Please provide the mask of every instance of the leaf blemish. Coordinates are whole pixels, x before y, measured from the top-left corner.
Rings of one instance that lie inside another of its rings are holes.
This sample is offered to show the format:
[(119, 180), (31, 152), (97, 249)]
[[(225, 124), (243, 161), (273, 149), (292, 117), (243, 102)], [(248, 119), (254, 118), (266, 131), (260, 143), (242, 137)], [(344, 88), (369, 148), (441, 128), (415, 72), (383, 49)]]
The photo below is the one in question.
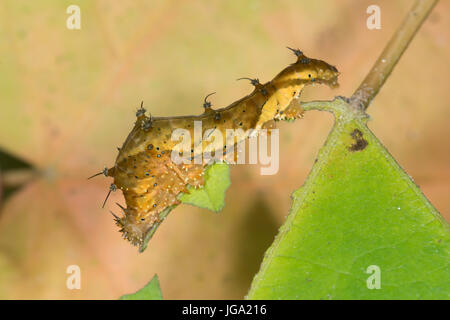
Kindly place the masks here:
[(360, 151), (366, 148), (368, 144), (367, 140), (364, 139), (363, 134), (359, 129), (354, 129), (350, 134), (350, 135), (354, 140), (355, 142), (350, 146), (348, 148), (351, 152)]

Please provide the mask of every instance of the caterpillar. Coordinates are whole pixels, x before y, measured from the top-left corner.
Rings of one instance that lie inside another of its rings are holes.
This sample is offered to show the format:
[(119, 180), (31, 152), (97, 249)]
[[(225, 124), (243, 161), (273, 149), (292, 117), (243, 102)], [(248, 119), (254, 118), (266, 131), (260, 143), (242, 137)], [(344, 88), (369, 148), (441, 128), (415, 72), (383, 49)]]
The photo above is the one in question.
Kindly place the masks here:
[[(119, 205), (124, 214), (120, 217), (114, 215), (115, 222), (125, 238), (135, 245), (142, 245), (146, 234), (155, 222), (159, 222), (159, 215), (164, 209), (179, 204), (178, 195), (187, 192), (187, 186), (197, 188), (203, 185), (203, 173), (207, 162), (195, 163), (177, 164), (172, 161), (170, 155), (177, 142), (171, 139), (172, 131), (178, 128), (184, 128), (193, 134), (195, 121), (202, 121), (202, 134), (208, 130), (242, 129), (246, 134), (243, 139), (247, 138), (252, 129), (270, 128), (275, 120), (293, 120), (303, 117), (303, 110), (291, 102), (298, 98), (306, 85), (320, 83), (334, 87), (338, 86), (337, 78), (339, 73), (335, 67), (321, 60), (307, 58), (301, 50), (288, 48), (297, 56), (296, 62), (285, 68), (268, 83), (260, 83), (258, 79), (249, 79), (254, 88), (250, 94), (226, 107), (213, 110), (207, 96), (204, 101), (204, 113), (194, 116), (157, 117), (147, 116), (142, 104), (136, 115), (137, 119), (134, 126), (119, 151), (114, 166), (95, 175), (103, 174), (114, 179), (105, 202), (112, 191), (121, 190), (125, 198), (126, 208)], [(205, 152), (206, 145), (195, 146), (192, 139), (191, 160)], [(222, 153), (222, 149), (215, 152)], [(228, 150), (223, 150), (224, 155)]]

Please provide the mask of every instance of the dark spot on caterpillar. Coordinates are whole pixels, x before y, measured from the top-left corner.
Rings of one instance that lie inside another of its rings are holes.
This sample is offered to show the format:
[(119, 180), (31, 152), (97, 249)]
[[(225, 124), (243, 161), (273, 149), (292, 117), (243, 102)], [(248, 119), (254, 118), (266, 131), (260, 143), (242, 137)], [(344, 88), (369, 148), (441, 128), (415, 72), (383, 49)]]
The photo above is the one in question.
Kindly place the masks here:
[(149, 149), (147, 150), (152, 150), (153, 149), (153, 145), (151, 144), (149, 144), (147, 148)]
[(350, 135), (355, 141), (352, 145), (348, 147), (348, 150), (352, 151), (350, 152), (360, 151), (366, 148), (368, 144), (367, 140), (364, 139), (363, 134), (359, 129), (354, 129), (350, 134)]

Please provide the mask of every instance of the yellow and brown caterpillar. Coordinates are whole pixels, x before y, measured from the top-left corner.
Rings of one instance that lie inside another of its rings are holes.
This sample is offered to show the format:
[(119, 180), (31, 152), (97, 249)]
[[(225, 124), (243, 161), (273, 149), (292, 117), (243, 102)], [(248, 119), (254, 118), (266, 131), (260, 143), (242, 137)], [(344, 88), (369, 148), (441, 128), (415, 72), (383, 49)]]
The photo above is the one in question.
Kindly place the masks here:
[[(178, 195), (187, 191), (187, 186), (199, 187), (203, 185), (203, 174), (206, 163), (175, 164), (171, 159), (171, 153), (177, 142), (170, 139), (174, 129), (183, 128), (191, 132), (193, 138), (194, 121), (202, 121), (202, 133), (209, 129), (219, 130), (224, 133), (226, 129), (241, 129), (248, 133), (252, 129), (268, 128), (274, 120), (288, 120), (302, 118), (303, 110), (290, 103), (299, 97), (304, 86), (320, 82), (336, 88), (338, 72), (335, 67), (321, 60), (307, 58), (300, 50), (291, 49), (297, 57), (297, 61), (284, 69), (272, 80), (263, 84), (256, 79), (250, 79), (255, 88), (252, 93), (224, 108), (213, 110), (210, 103), (205, 100), (203, 114), (196, 116), (164, 117), (145, 116), (146, 110), (141, 107), (137, 112), (137, 121), (121, 148), (114, 166), (101, 172), (106, 176), (115, 178), (109, 191), (122, 190), (126, 203), (126, 208), (121, 207), (123, 211), (123, 216), (114, 218), (124, 237), (134, 245), (142, 245), (146, 234), (159, 219), (159, 214), (165, 209), (179, 203)], [(192, 156), (195, 157), (207, 147), (203, 144), (200, 149), (194, 147), (194, 141), (192, 141)]]

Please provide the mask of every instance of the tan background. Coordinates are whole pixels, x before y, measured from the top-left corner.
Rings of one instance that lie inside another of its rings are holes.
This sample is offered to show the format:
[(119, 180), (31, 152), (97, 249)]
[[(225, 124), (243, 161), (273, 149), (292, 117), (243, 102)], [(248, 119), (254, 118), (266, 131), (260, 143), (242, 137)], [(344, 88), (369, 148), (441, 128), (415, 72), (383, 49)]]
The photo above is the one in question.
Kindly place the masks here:
[[(232, 184), (226, 196), (226, 208), (219, 214), (186, 205), (179, 206), (161, 226), (145, 253), (140, 254), (121, 238), (107, 210), (115, 209), (114, 201), (124, 202), (119, 192), (113, 195), (104, 210), (101, 206), (111, 180), (102, 177), (87, 181), (86, 177), (113, 163), (117, 153), (116, 147), (122, 144), (134, 121), (134, 114), (142, 99), (153, 115), (162, 116), (196, 114), (201, 113), (203, 96), (217, 90), (211, 100), (216, 107), (228, 105), (252, 89), (246, 82), (235, 82), (236, 78), (246, 76), (268, 80), (296, 58), (284, 46), (298, 47), (311, 57), (323, 59), (337, 66), (341, 73), (339, 89), (309, 88), (304, 92), (303, 100), (331, 98), (335, 95), (350, 96), (367, 72), (411, 5), (413, 1), (297, 1), (49, 1), (2, 0), (0, 7), (0, 146), (31, 162), (42, 170), (43, 174), (4, 203), (0, 215), (0, 298), (114, 298), (142, 287), (155, 273), (159, 274), (164, 298), (243, 298), (268, 246), (285, 218), (290, 206), (290, 193), (301, 186), (332, 124), (331, 115), (311, 111), (301, 122), (281, 124), (281, 168), (276, 176), (259, 176), (259, 167), (241, 166), (232, 168)], [(373, 119), (369, 125), (441, 213), (450, 221), (449, 74), (450, 2), (440, 1), (368, 111)], [(82, 290), (69, 291), (66, 287), (66, 266), (78, 264), (82, 272)], [(82, 29), (74, 32), (66, 28), (66, 7), (75, 3), (81, 7)], [(377, 3), (381, 8), (382, 30), (366, 29), (366, 7)]]

